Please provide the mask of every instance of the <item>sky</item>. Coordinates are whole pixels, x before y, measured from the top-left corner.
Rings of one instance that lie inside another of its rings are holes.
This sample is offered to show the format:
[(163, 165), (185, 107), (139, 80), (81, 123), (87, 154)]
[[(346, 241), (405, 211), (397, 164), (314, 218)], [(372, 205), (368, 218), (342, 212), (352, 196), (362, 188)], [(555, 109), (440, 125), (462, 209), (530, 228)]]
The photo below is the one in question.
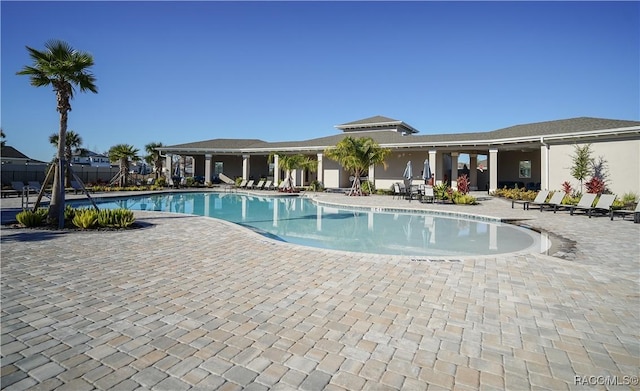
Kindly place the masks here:
[(90, 69), (97, 79), (98, 94), (75, 92), (67, 128), (81, 135), (83, 147), (101, 154), (116, 144), (131, 144), (145, 156), (144, 146), (154, 141), (169, 145), (223, 138), (243, 138), (270, 141), (295, 141), (327, 136), (341, 132), (334, 126), (378, 115), (404, 121), (424, 134), (491, 131), (515, 125), (585, 116), (640, 121), (640, 2), (456, 2), (411, 1), (407, 2), (357, 1), (226, 2), (218, 1), (178, 2), (164, 1), (58, 2), (0, 1), (1, 28), (1, 122), (7, 143), (33, 159), (50, 161), (56, 151), (47, 139), (60, 128), (54, 93), (50, 87), (32, 87), (28, 77), (15, 74), (31, 62), (26, 47), (42, 50), (49, 39), (62, 39), (78, 50), (92, 53), (96, 64)]

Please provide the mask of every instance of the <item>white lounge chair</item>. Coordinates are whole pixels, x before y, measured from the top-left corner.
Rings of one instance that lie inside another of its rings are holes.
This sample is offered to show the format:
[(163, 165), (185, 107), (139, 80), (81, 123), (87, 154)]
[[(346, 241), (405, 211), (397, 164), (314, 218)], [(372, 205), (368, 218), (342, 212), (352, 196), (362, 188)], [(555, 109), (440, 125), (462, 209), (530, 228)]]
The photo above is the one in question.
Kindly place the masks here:
[(610, 209), (610, 219), (613, 220), (615, 215), (622, 215), (624, 220), (625, 216), (629, 214), (633, 214), (634, 219), (634, 223), (640, 223), (640, 202), (638, 202), (635, 209), (633, 210), (619, 209)]
[(269, 180), (267, 180), (264, 185), (263, 188), (266, 190), (272, 190), (273, 188), (273, 181)]
[(543, 211), (545, 207), (548, 207), (553, 209), (555, 214), (557, 210), (557, 208), (562, 206), (562, 201), (564, 198), (566, 194), (562, 191), (556, 191), (552, 196), (548, 203), (546, 202), (538, 204), (541, 212)]
[(581, 197), (577, 205), (567, 206), (570, 211), (570, 215), (573, 215), (576, 210), (584, 210), (585, 212), (592, 208), (594, 201), (598, 194), (592, 193), (584, 193)]
[(260, 190), (262, 189), (265, 183), (265, 180), (260, 180), (254, 188)]
[(237, 186), (240, 188), (245, 188), (248, 182), (247, 180), (242, 180), (240, 184)]
[(516, 203), (522, 203), (523, 205), (523, 209), (526, 210), (530, 209), (530, 205), (539, 205), (545, 203), (546, 199), (547, 199), (550, 192), (547, 190), (540, 190), (533, 201), (519, 200), (512, 200), (512, 209)]
[(254, 180), (249, 180), (244, 187), (247, 189), (253, 189), (254, 187)]
[(586, 208), (585, 207), (581, 208), (571, 208), (571, 214), (578, 209), (583, 209), (588, 215), (590, 219), (594, 213), (599, 213), (606, 214), (610, 213), (611, 206), (615, 200), (616, 195), (612, 194), (602, 194), (598, 200), (595, 206), (590, 207)]

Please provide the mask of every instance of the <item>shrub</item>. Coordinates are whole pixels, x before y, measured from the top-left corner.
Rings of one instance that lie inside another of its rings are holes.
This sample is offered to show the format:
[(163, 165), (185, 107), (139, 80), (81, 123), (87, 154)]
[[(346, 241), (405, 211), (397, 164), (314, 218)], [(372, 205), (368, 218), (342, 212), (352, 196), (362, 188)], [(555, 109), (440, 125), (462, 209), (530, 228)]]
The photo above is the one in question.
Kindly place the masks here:
[(135, 222), (135, 218), (133, 212), (130, 210), (120, 208), (118, 209), (110, 209), (100, 210), (97, 215), (97, 221), (98, 225), (102, 227), (117, 228), (126, 228), (130, 226)]
[(361, 189), (363, 193), (370, 194), (375, 192), (375, 188), (374, 184), (370, 181), (369, 182), (368, 180), (361, 183)]
[(457, 178), (457, 185), (458, 191), (462, 194), (468, 194), (470, 185), (468, 177), (465, 173)]
[(19, 223), (25, 227), (34, 227), (41, 226), (45, 220), (47, 215), (48, 211), (47, 209), (39, 209), (35, 211), (31, 210), (24, 210), (16, 215), (16, 218)]
[(588, 194), (589, 193), (601, 194), (606, 191), (606, 187), (605, 183), (601, 178), (593, 176), (590, 180), (585, 183), (585, 186)]
[(446, 200), (450, 199), (449, 194), (449, 192), (450, 188), (449, 188), (447, 183), (443, 183), (433, 186), (434, 194), (435, 198), (439, 200)]
[(185, 186), (190, 187), (194, 187), (198, 184), (195, 178), (193, 177), (187, 177), (185, 180)]
[(477, 204), (477, 202), (476, 198), (469, 194), (463, 194), (459, 192), (454, 192), (452, 196), (452, 199), (455, 204), (462, 204), (473, 205)]
[(562, 183), (562, 189), (564, 192), (564, 193), (568, 195), (573, 193), (573, 189), (571, 184), (567, 181), (566, 181)]
[(95, 228), (98, 222), (98, 212), (94, 209), (77, 209), (74, 216), (72, 220), (73, 225), (79, 228), (84, 229), (88, 229)]
[(320, 181), (316, 180), (315, 180), (311, 182), (309, 186), (309, 190), (315, 192), (321, 192), (324, 190), (324, 186), (323, 185)]
[(154, 183), (156, 187), (157, 186), (162, 187), (166, 187), (167, 184), (166, 179), (165, 177), (160, 177), (156, 179)]
[(621, 201), (625, 204), (631, 204), (636, 203), (638, 199), (638, 195), (635, 193), (631, 192), (627, 192), (622, 195)]

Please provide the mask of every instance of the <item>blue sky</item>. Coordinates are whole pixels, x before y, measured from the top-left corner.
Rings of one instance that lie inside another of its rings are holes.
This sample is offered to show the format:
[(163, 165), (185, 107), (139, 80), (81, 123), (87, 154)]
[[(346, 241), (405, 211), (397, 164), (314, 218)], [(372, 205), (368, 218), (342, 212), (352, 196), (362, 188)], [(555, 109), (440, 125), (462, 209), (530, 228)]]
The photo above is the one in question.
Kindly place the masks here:
[(100, 153), (119, 143), (133, 144), (143, 156), (145, 144), (156, 141), (168, 145), (220, 138), (256, 138), (268, 141), (302, 140), (336, 134), (335, 125), (377, 115), (403, 120), (424, 134), (488, 131), (519, 124), (584, 116), (640, 121), (640, 2), (360, 2), (21, 2), (1, 1), (1, 123), (8, 144), (35, 159), (49, 161), (55, 152), (47, 137), (59, 130), (53, 90), (31, 87), (28, 77), (15, 74), (30, 62), (25, 46), (43, 49), (47, 39), (60, 39), (94, 56), (99, 94), (76, 94), (69, 117), (69, 128), (81, 135), (84, 147)]

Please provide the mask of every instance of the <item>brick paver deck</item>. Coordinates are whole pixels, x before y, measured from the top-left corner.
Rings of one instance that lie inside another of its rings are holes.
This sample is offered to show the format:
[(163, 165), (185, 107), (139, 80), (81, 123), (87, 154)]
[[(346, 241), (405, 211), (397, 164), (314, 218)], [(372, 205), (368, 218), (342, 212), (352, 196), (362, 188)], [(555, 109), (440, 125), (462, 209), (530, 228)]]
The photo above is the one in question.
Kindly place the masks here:
[[(195, 389), (412, 390), (639, 389), (585, 384), (595, 382), (637, 380), (640, 370), (640, 225), (627, 221), (521, 209), (504, 200), (487, 198), (478, 206), (432, 205), (380, 196), (354, 197), (326, 193), (310, 195), (322, 202), (380, 207), (400, 207), (460, 211), (509, 219), (523, 219), (532, 227), (551, 231), (566, 242), (552, 255), (544, 254), (456, 257), (458, 261), (415, 262), (406, 256), (371, 255), (314, 249), (274, 241), (232, 224), (208, 218), (155, 212), (135, 212), (146, 228), (116, 232), (62, 232), (8, 228), (1, 229), (2, 390), (54, 389), (181, 390)], [(2, 199), (3, 219), (6, 211), (16, 200)]]

